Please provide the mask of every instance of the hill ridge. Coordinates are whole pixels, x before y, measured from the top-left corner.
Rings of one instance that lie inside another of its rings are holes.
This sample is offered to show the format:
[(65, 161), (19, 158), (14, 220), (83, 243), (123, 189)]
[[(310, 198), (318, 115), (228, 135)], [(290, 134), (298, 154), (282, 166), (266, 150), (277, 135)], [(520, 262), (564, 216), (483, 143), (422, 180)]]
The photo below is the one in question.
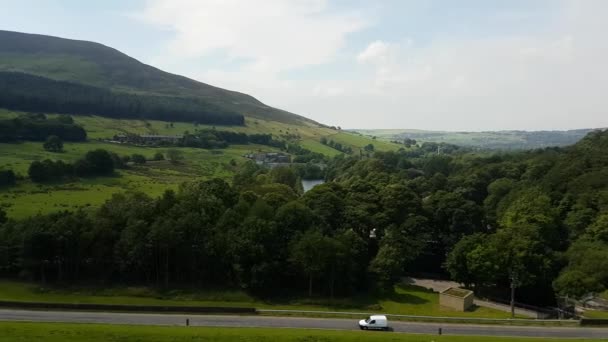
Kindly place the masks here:
[(149, 94), (188, 97), (194, 97), (229, 111), (257, 118), (288, 123), (297, 123), (320, 124), (303, 116), (269, 106), (248, 94), (215, 86), (180, 75), (169, 73), (151, 65), (146, 64), (112, 47), (99, 43), (90, 41), (64, 38), (47, 35), (0, 30), (0, 71), (18, 71), (52, 79), (108, 88), (114, 91), (127, 92), (144, 92)]

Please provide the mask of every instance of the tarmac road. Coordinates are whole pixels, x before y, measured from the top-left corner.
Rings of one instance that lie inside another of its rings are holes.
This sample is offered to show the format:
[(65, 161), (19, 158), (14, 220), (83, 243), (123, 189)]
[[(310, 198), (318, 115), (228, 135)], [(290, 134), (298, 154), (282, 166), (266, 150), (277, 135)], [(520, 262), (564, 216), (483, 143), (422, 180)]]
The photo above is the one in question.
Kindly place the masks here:
[[(110, 324), (184, 326), (188, 318), (190, 326), (223, 327), (252, 327), (275, 328), (326, 329), (337, 330), (359, 330), (356, 319), (314, 318), (280, 317), (248, 315), (242, 316), (220, 315), (152, 314), (140, 313), (81, 312), (71, 311), (37, 311), (0, 309), (0, 321), (58, 322), (67, 323), (87, 323)], [(525, 327), (513, 326), (454, 324), (424, 323), (410, 322), (394, 322), (388, 322), (394, 332), (426, 334), (437, 334), (440, 327), (443, 334), (448, 335), (514, 336), (521, 337), (586, 338), (603, 339), (608, 338), (608, 329), (600, 328)]]

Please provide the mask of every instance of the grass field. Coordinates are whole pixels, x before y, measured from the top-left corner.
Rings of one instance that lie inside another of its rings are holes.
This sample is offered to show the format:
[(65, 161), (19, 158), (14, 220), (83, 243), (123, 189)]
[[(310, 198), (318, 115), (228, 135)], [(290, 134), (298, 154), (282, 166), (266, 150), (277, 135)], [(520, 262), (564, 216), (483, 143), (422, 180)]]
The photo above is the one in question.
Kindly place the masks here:
[[(169, 327), (84, 324), (38, 323), (13, 322), (0, 322), (0, 342), (17, 341), (73, 342), (106, 341), (126, 342), (135, 341), (160, 342), (213, 341), (217, 342), (230, 341), (253, 342), (323, 342), (333, 341), (338, 342), (380, 341), (403, 342), (476, 342), (486, 341), (501, 342), (519, 342), (538, 341), (538, 338), (515, 338), (423, 335), (379, 332), (339, 331), (291, 329), (236, 328)], [(548, 342), (564, 341), (560, 339), (541, 339)], [(591, 341), (582, 339), (570, 339), (567, 341)]]
[[(78, 207), (97, 207), (115, 193), (130, 190), (142, 191), (152, 196), (157, 196), (167, 189), (176, 189), (181, 183), (197, 179), (220, 178), (230, 181), (235, 169), (229, 164), (232, 159), (238, 163), (245, 162), (243, 155), (257, 149), (274, 150), (265, 146), (249, 145), (234, 145), (227, 149), (214, 151), (191, 148), (180, 148), (184, 156), (183, 162), (174, 165), (167, 161), (149, 162), (142, 166), (133, 166), (126, 170), (117, 170), (114, 177), (101, 177), (54, 184), (36, 184), (27, 180), (19, 181), (17, 186), (0, 190), (0, 203), (12, 218), (20, 218), (32, 215), (66, 209), (74, 209)], [(18, 175), (25, 176), (30, 163), (35, 160), (51, 159), (72, 162), (85, 155), (87, 151), (102, 148), (121, 155), (141, 154), (151, 159), (156, 152), (165, 153), (168, 148), (137, 147), (93, 141), (82, 143), (65, 143), (63, 153), (53, 153), (42, 150), (41, 143), (33, 142), (26, 142), (15, 144), (0, 144), (0, 165), (6, 168), (13, 169)]]
[(589, 318), (595, 318), (604, 319), (608, 319), (608, 311), (588, 310), (586, 310), (584, 314), (584, 317)]
[[(211, 128), (212, 126), (197, 125), (177, 122), (172, 123), (152, 120), (118, 120), (95, 116), (84, 116), (74, 115), (73, 119), (87, 130), (89, 141), (80, 143), (64, 143), (64, 153), (53, 153), (43, 150), (41, 142), (0, 143), (0, 168), (12, 169), (25, 180), (19, 181), (17, 186), (0, 190), (0, 204), (12, 218), (22, 218), (40, 213), (43, 214), (59, 210), (74, 209), (81, 207), (96, 208), (115, 193), (127, 190), (135, 190), (142, 191), (152, 196), (157, 196), (167, 189), (176, 189), (180, 183), (197, 179), (221, 178), (230, 181), (235, 169), (230, 162), (234, 160), (237, 164), (247, 160), (242, 156), (253, 151), (278, 151), (272, 147), (256, 145), (233, 145), (228, 148), (219, 150), (210, 150), (190, 148), (178, 148), (184, 153), (184, 161), (178, 165), (173, 165), (167, 162), (149, 162), (145, 165), (117, 171), (115, 177), (105, 177), (58, 184), (35, 184), (27, 181), (27, 171), (32, 161), (48, 159), (72, 162), (84, 156), (88, 151), (101, 148), (122, 155), (142, 154), (150, 159), (158, 152), (164, 153), (168, 148), (141, 147), (109, 143), (101, 140), (122, 133), (179, 135), (187, 131), (192, 132), (200, 128)], [(370, 143), (374, 144), (378, 150), (398, 149), (398, 145), (374, 140), (355, 134), (342, 132), (308, 123), (300, 125), (294, 125), (258, 119), (246, 118), (246, 126), (223, 126), (216, 129), (252, 134), (257, 133), (269, 133), (278, 137), (290, 135), (298, 137), (297, 142), (307, 149), (333, 157), (342, 153), (319, 142), (322, 136), (352, 147), (355, 152), (360, 148)], [(20, 113), (0, 109), (0, 119), (17, 117)]]
[(359, 296), (348, 298), (331, 300), (324, 298), (314, 298), (310, 299), (306, 297), (267, 300), (253, 297), (241, 291), (179, 291), (159, 292), (153, 289), (128, 287), (104, 289), (86, 288), (61, 289), (43, 288), (38, 285), (9, 281), (0, 281), (0, 300), (34, 302), (76, 303), (126, 304), (149, 305), (197, 306), (218, 306), (251, 307), (263, 309), (278, 309), (332, 311), (348, 311), (381, 312), (390, 314), (461, 317), (509, 318), (509, 313), (479, 307), (470, 312), (460, 312), (439, 306), (439, 297), (437, 293), (416, 286), (397, 286), (392, 294), (377, 296)]

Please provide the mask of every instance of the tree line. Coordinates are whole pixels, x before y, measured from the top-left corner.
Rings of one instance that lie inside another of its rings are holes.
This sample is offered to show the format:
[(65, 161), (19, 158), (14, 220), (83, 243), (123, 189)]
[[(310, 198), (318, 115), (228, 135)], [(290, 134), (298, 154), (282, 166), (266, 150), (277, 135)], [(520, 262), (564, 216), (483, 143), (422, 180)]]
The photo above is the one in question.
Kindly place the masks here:
[(240, 132), (235, 132), (218, 130), (214, 129), (198, 129), (193, 133), (186, 132), (180, 144), (181, 146), (190, 147), (195, 147), (208, 149), (217, 148), (226, 148), (232, 144), (258, 144), (285, 149), (285, 142), (280, 140), (273, 139), (272, 134), (248, 134)]
[(235, 177), (232, 185), (217, 179), (184, 185), (176, 192), (170, 191), (155, 199), (140, 193), (116, 194), (93, 214), (77, 211), (41, 215), (18, 221), (7, 220), (0, 228), (0, 271), (3, 276), (19, 276), (43, 282), (124, 282), (169, 287), (183, 285), (239, 287), (258, 294), (277, 294), (292, 289), (311, 294), (344, 295), (367, 288), (370, 275), (366, 266), (375, 253), (368, 234), (344, 228), (327, 209), (336, 196), (331, 185), (302, 194), (298, 175), (290, 168), (262, 169), (252, 163), (246, 163)]
[[(11, 119), (4, 119), (0, 120), (0, 142), (12, 142), (22, 140), (44, 141), (50, 136), (56, 136), (66, 141), (85, 141), (87, 137), (86, 131), (80, 126), (75, 124), (71, 116), (67, 115), (60, 115), (55, 118), (48, 118), (43, 114), (25, 114)], [(4, 95), (0, 94), (0, 97)]]
[[(580, 297), (588, 293), (598, 293), (608, 288), (608, 273), (604, 260), (608, 260), (608, 156), (608, 131), (591, 133), (577, 144), (569, 147), (506, 153), (472, 152), (447, 145), (422, 144), (424, 148), (385, 153), (377, 152), (370, 159), (338, 158), (327, 171), (328, 178), (350, 188), (347, 196), (360, 196), (360, 223), (370, 227), (388, 227), (391, 222), (384, 222), (377, 205), (396, 183), (413, 192), (420, 199), (419, 206), (410, 205), (408, 209), (402, 209), (402, 215), (421, 215), (427, 219), (429, 236), (422, 253), (403, 271), (442, 274), (488, 295), (505, 295), (512, 284), (518, 288), (518, 300), (537, 304), (555, 304), (556, 296)], [(379, 229), (379, 236), (388, 236)]]
[(302, 194), (299, 172), (291, 168), (263, 169), (250, 162), (241, 165), (231, 184), (218, 179), (182, 185), (177, 192), (169, 191), (157, 199), (138, 193), (117, 194), (94, 213), (65, 212), (5, 222), (0, 230), (0, 270), (6, 275), (46, 281), (123, 282), (171, 287), (183, 285), (237, 287), (258, 293), (280, 294), (291, 290), (315, 295), (342, 296), (373, 289), (389, 289), (406, 273), (433, 273), (450, 277), (484, 294), (507, 296), (512, 282), (517, 288), (517, 300), (534, 304), (554, 304), (557, 295), (576, 297), (608, 288), (608, 161), (608, 131), (592, 133), (575, 146), (509, 153), (472, 153), (452, 148), (439, 153), (416, 148), (391, 152), (377, 152), (367, 157), (341, 155), (330, 161), (324, 173), (328, 182)]
[(124, 165), (124, 161), (120, 157), (115, 154), (102, 149), (99, 149), (87, 152), (85, 156), (73, 163), (67, 163), (60, 160), (55, 161), (48, 159), (41, 161), (33, 161), (28, 168), (28, 175), (33, 182), (39, 182), (59, 181), (76, 177), (84, 177), (107, 176), (113, 174), (115, 167), (120, 168)]
[(334, 149), (347, 154), (352, 154), (353, 152), (352, 148), (349, 146), (342, 145), (342, 144), (331, 139), (327, 139), (326, 137), (321, 137), (320, 140), (321, 144), (328, 146)]
[(231, 125), (244, 125), (244, 115), (224, 109), (200, 99), (191, 97), (161, 96), (121, 92), (72, 82), (60, 81), (18, 72), (0, 72), (0, 107), (16, 110), (32, 112), (72, 113), (106, 116), (113, 118), (123, 118), (152, 119), (168, 121), (196, 122), (202, 124)]

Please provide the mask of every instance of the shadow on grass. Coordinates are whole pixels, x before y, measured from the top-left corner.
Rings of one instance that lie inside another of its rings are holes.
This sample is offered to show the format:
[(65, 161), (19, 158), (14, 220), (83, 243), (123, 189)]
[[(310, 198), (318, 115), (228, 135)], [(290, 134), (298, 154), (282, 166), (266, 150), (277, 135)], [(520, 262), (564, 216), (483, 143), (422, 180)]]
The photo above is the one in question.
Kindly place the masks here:
[(430, 301), (426, 299), (415, 295), (416, 294), (406, 293), (400, 293), (394, 292), (389, 295), (390, 296), (385, 297), (386, 299), (397, 303), (404, 304), (412, 304), (417, 305), (426, 304)]

